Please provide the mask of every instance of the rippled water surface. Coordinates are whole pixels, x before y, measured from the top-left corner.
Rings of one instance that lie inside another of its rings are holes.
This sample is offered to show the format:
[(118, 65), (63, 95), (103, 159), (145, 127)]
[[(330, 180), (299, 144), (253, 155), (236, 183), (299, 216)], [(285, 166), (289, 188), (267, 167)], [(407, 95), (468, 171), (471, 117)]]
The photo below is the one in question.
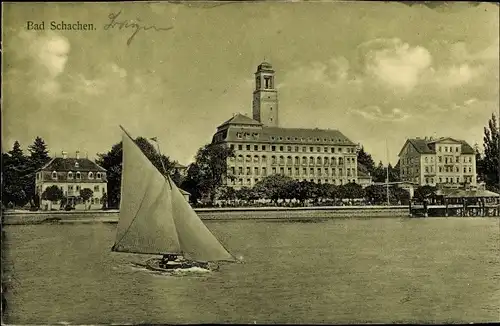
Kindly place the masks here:
[(131, 263), (144, 261), (149, 257), (109, 252), (115, 237), (116, 224), (77, 224), (14, 226), (5, 226), (3, 260), (7, 290), (7, 312), (4, 322), (17, 324), (94, 323), (304, 323), (391, 322), (479, 322), (500, 320), (500, 296), (499, 219), (463, 218), (401, 219), (400, 218), (331, 220), (317, 223), (254, 221), (206, 222), (207, 226), (235, 255), (243, 257), (245, 264), (222, 265), (220, 271), (203, 277), (169, 277), (133, 267)]

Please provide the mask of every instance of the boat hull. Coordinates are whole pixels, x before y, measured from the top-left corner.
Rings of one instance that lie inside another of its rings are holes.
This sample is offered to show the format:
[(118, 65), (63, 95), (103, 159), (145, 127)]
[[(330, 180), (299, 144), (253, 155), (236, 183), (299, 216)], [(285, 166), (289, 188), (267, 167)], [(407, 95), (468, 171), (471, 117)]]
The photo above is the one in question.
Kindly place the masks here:
[(139, 266), (144, 267), (150, 270), (154, 271), (170, 273), (174, 274), (185, 273), (205, 273), (217, 270), (218, 266), (213, 265), (209, 263), (204, 264), (190, 261), (170, 262), (166, 266), (161, 263), (162, 260), (158, 258), (154, 258), (147, 261), (143, 264), (138, 264)]

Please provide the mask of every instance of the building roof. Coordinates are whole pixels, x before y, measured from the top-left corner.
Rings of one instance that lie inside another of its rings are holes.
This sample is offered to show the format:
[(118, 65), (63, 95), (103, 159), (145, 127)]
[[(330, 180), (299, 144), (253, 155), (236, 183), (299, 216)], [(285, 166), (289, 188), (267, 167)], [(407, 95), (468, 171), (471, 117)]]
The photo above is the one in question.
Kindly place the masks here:
[(500, 197), (500, 194), (486, 190), (474, 189), (469, 190), (459, 189), (446, 189), (446, 188), (441, 190), (442, 195), (444, 195), (444, 197), (451, 198), (474, 198), (495, 197)]
[(243, 125), (258, 126), (262, 126), (262, 123), (251, 118), (245, 115), (238, 113), (231, 118), (220, 125), (219, 128), (220, 128), (227, 125)]
[(228, 129), (225, 141), (240, 142), (272, 143), (295, 144), (302, 144), (323, 146), (324, 145), (342, 145), (355, 146), (356, 144), (350, 140), (338, 130), (313, 129), (293, 128), (267, 127), (262, 127), (258, 129), (249, 129), (244, 127), (232, 126)]
[(416, 149), (418, 153), (423, 154), (435, 154), (436, 152), (434, 147), (429, 145), (445, 141), (446, 140), (450, 140), (456, 143), (461, 143), (461, 154), (474, 154), (475, 152), (473, 148), (464, 140), (458, 140), (453, 138), (447, 137), (442, 137), (437, 139), (427, 139), (423, 138), (407, 139), (407, 141), (401, 150), (398, 156), (401, 155), (402, 150), (405, 148), (407, 143), (409, 143)]
[(38, 171), (89, 171), (106, 172), (106, 169), (103, 168), (96, 163), (86, 158), (62, 158), (54, 158)]

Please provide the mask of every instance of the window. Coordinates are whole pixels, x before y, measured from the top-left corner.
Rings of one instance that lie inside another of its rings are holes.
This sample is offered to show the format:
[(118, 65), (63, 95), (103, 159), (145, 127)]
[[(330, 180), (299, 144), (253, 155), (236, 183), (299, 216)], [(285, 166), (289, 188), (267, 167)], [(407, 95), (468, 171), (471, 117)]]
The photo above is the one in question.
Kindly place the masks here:
[(58, 172), (54, 171), (52, 173), (52, 179), (57, 179), (57, 173)]
[(425, 163), (428, 163), (428, 157), (425, 157)]
[(284, 157), (282, 156), (279, 157), (279, 162), (280, 164), (284, 164)]
[(254, 145), (254, 151), (258, 151), (258, 145)]
[(323, 164), (322, 163), (321, 157), (317, 157), (317, 164), (319, 165)]
[(307, 149), (304, 145), (302, 148), (302, 152), (306, 152), (307, 150)]
[(472, 157), (469, 157), (469, 163), (472, 163)]
[(94, 185), (94, 192), (99, 192), (100, 188), (97, 184), (95, 187)]
[(272, 158), (272, 164), (276, 164), (276, 157), (274, 156), (270, 157)]
[(68, 179), (73, 179), (73, 174), (70, 170), (68, 173)]
[(464, 167), (463, 170), (464, 173), (466, 173), (466, 167)]
[(230, 147), (233, 151), (234, 149), (234, 144), (231, 144)]
[(307, 164), (307, 159), (308, 158), (304, 157), (302, 159), (302, 164), (305, 165)]
[(313, 147), (309, 147), (309, 151), (312, 152), (314, 151), (314, 148)]
[(313, 165), (314, 163), (314, 158), (312, 157), (310, 157), (309, 162), (310, 165)]
[(472, 168), (470, 166), (468, 170), (469, 170), (469, 174), (470, 173), (472, 172)]
[(284, 149), (283, 145), (282, 147), (281, 145), (279, 148), (279, 151), (283, 151)]
[(287, 151), (290, 152), (292, 151), (292, 147), (291, 146), (287, 146)]
[(264, 154), (264, 156), (262, 156), (262, 163), (266, 163), (267, 162), (267, 158)]
[(246, 162), (251, 162), (251, 156), (250, 155), (246, 155)]
[(242, 175), (243, 173), (243, 168), (242, 167), (238, 167), (238, 175)]
[(324, 147), (324, 152), (327, 153), (328, 152), (328, 148), (326, 147)]
[(246, 145), (246, 150), (249, 151), (250, 151), (251, 146), (250, 145)]
[(265, 151), (266, 150), (266, 146), (264, 145), (261, 146), (262, 151)]
[(76, 172), (76, 179), (79, 179), (77, 180), (81, 179), (81, 173), (80, 172)]
[(299, 157), (295, 157), (295, 163), (296, 165), (300, 164), (300, 161)]
[(459, 153), (459, 148), (458, 147), (455, 148), (457, 153), (458, 151)]
[(101, 179), (102, 175), (100, 172), (99, 173), (98, 171), (96, 175), (97, 179)]
[(265, 176), (267, 175), (267, 171), (266, 167), (263, 167), (262, 170), (262, 175)]
[(255, 155), (254, 158), (254, 162), (258, 163), (259, 161), (259, 156)]
[(282, 174), (283, 176), (284, 172), (284, 168), (282, 167), (280, 167), (280, 174)]
[(94, 177), (92, 172), (89, 172), (88, 174), (88, 178), (90, 179), (94, 179), (92, 178)]
[(242, 151), (241, 150), (243, 149), (242, 145), (238, 145), (238, 150)]
[(257, 175), (259, 174), (259, 169), (260, 168), (256, 167), (254, 169), (254, 174)]
[(439, 163), (442, 163), (442, 157), (440, 156), (438, 157)]
[(332, 147), (331, 149), (331, 153), (335, 153), (335, 148)]
[(80, 186), (78, 185), (76, 185), (76, 191), (79, 191), (80, 190)]

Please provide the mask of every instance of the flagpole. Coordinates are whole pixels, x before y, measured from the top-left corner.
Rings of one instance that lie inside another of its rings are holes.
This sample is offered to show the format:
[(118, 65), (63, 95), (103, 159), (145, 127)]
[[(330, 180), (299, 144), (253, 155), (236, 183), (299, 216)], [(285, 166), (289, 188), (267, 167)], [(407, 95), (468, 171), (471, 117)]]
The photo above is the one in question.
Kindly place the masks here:
[(387, 203), (388, 207), (390, 205), (389, 192), (389, 169), (388, 171), (389, 165), (389, 156), (387, 140), (386, 138), (386, 151), (387, 159), (386, 176), (386, 191)]
[(163, 156), (160, 149), (159, 143), (157, 137), (154, 137), (149, 139), (153, 141), (157, 144), (157, 148), (162, 166), (164, 172), (164, 176), (167, 180), (171, 188), (172, 188), (172, 185), (166, 169), (165, 165), (163, 161)]

